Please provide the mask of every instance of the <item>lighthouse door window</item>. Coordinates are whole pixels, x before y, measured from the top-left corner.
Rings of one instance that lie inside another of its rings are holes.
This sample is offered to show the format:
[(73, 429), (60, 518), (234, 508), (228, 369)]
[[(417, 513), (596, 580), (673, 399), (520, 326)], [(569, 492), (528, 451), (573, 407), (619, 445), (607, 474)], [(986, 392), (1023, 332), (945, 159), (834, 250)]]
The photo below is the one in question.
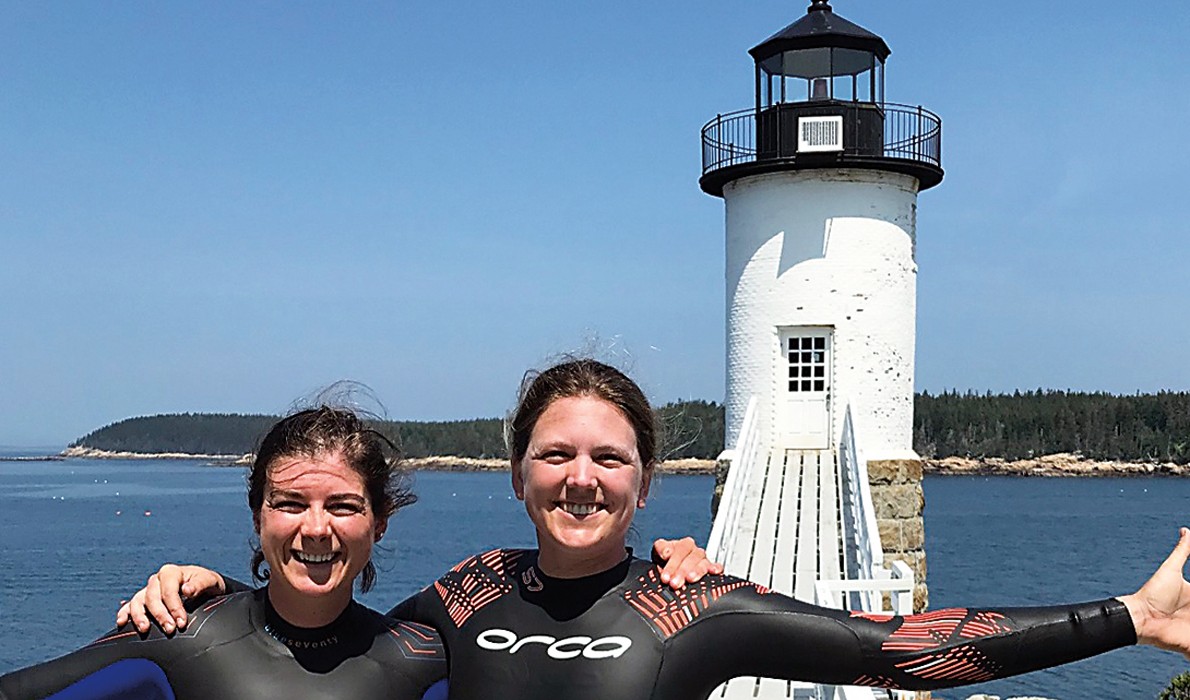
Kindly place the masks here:
[(823, 336), (812, 336), (814, 337), (789, 338), (787, 350), (788, 364), (788, 391), (793, 392), (825, 392), (827, 388), (827, 338)]

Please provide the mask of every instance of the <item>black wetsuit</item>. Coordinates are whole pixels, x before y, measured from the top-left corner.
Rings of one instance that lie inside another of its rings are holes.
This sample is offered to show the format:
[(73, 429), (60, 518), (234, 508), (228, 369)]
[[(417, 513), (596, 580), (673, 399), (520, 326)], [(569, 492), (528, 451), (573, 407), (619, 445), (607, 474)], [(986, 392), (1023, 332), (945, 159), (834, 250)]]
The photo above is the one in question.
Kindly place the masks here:
[(592, 700), (692, 700), (705, 697), (721, 682), (744, 675), (837, 684), (926, 689), (984, 681), (1072, 661), (1136, 642), (1133, 625), (1125, 606), (1115, 599), (1073, 606), (987, 610), (945, 609), (907, 617), (857, 614), (814, 607), (729, 576), (710, 576), (677, 592), (662, 583), (652, 563), (632, 558), (602, 574), (575, 580), (550, 579), (536, 568), (536, 550), (496, 550), (465, 560), (423, 592), (399, 605), (389, 615), (428, 623), (439, 629), (451, 659), (451, 697)]
[(314, 629), (296, 628), (286, 623), (273, 611), (265, 589), (215, 598), (193, 613), (187, 628), (168, 639), (156, 626), (145, 636), (130, 628), (115, 630), (80, 650), (60, 658), (0, 677), (0, 700), (29, 700), (48, 696), (100, 670), (128, 658), (148, 659), (161, 667), (177, 700), (208, 700), (212, 698), (359, 699), (420, 700), (429, 688), (446, 676), (445, 654), (437, 633), (426, 625), (395, 621), (354, 602), (330, 625)]

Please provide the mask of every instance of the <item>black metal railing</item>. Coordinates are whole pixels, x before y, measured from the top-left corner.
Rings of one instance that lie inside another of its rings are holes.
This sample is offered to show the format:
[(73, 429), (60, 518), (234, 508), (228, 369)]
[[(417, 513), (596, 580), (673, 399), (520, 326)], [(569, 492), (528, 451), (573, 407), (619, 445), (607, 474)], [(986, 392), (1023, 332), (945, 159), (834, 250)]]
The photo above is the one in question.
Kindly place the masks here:
[[(843, 150), (838, 153), (846, 159), (873, 159), (910, 161), (941, 168), (941, 118), (923, 107), (886, 103), (882, 104), (837, 102), (821, 104), (803, 102), (777, 105), (761, 110), (763, 133), (758, 140), (757, 111), (752, 109), (719, 115), (702, 128), (703, 174), (735, 165), (772, 161), (795, 161), (806, 154), (798, 154), (796, 136), (797, 117), (809, 114), (822, 115), (834, 112), (844, 116)], [(884, 123), (874, 125), (878, 132), (868, 139), (864, 132), (871, 129), (873, 118)], [(763, 148), (756, 148), (759, 139)], [(882, 130), (883, 139), (876, 138)]]

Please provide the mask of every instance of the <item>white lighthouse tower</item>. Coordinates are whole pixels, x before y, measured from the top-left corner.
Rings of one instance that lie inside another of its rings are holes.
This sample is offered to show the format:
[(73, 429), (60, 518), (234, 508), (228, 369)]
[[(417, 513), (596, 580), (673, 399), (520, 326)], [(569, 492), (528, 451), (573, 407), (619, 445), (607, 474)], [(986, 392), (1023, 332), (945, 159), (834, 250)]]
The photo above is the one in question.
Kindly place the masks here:
[(703, 128), (703, 191), (724, 198), (726, 211), (727, 390), (727, 445), (737, 441), (750, 399), (756, 398), (756, 419), (761, 443), (777, 449), (828, 449), (840, 442), (844, 411), (850, 406), (870, 459), (900, 459), (912, 456), (916, 273), (915, 220), (917, 193), (941, 182), (940, 161), (941, 124), (937, 116), (922, 108), (894, 104), (885, 100), (885, 62), (891, 52), (882, 38), (836, 15), (826, 0), (814, 0), (806, 15), (749, 51), (755, 62), (755, 107), (715, 118)]
[[(836, 15), (826, 0), (813, 0), (806, 15), (749, 51), (755, 62), (755, 106), (715, 117), (702, 129), (704, 192), (724, 198), (726, 213), (727, 362), (725, 480), (706, 550), (730, 572), (818, 605), (903, 614), (927, 605), (920, 461), (912, 450), (916, 287), (915, 237), (917, 195), (941, 182), (941, 120), (930, 111), (885, 100), (885, 63), (891, 51), (882, 38)], [(715, 691), (713, 698), (875, 697), (869, 690), (834, 691), (767, 679), (736, 678)]]

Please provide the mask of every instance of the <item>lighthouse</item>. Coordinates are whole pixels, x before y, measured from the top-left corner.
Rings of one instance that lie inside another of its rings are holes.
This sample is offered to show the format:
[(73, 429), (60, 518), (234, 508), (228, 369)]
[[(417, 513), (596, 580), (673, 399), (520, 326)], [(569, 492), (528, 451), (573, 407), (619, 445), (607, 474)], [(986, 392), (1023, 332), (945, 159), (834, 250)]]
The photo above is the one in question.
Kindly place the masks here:
[[(912, 449), (916, 302), (916, 214), (918, 193), (941, 183), (941, 119), (925, 107), (891, 102), (884, 91), (890, 49), (881, 37), (835, 14), (828, 0), (813, 0), (803, 16), (749, 51), (754, 63), (754, 104), (743, 110), (717, 115), (702, 128), (702, 190), (724, 200), (726, 237), (726, 448), (720, 458), (721, 493), (706, 550), (732, 573), (810, 603), (902, 615), (928, 606), (921, 461)], [(714, 698), (801, 697), (789, 687), (766, 680), (735, 679)]]
[(755, 104), (744, 110), (718, 115), (702, 128), (702, 190), (724, 200), (726, 215), (726, 443), (736, 445), (750, 403), (759, 443), (771, 450), (834, 450), (841, 442), (845, 414), (850, 414), (868, 460), (912, 460), (916, 290), (915, 233), (918, 193), (941, 183), (941, 119), (923, 107), (893, 103), (885, 98), (885, 76), (890, 49), (881, 37), (835, 14), (827, 0), (814, 0), (804, 16), (748, 51), (755, 63)]

